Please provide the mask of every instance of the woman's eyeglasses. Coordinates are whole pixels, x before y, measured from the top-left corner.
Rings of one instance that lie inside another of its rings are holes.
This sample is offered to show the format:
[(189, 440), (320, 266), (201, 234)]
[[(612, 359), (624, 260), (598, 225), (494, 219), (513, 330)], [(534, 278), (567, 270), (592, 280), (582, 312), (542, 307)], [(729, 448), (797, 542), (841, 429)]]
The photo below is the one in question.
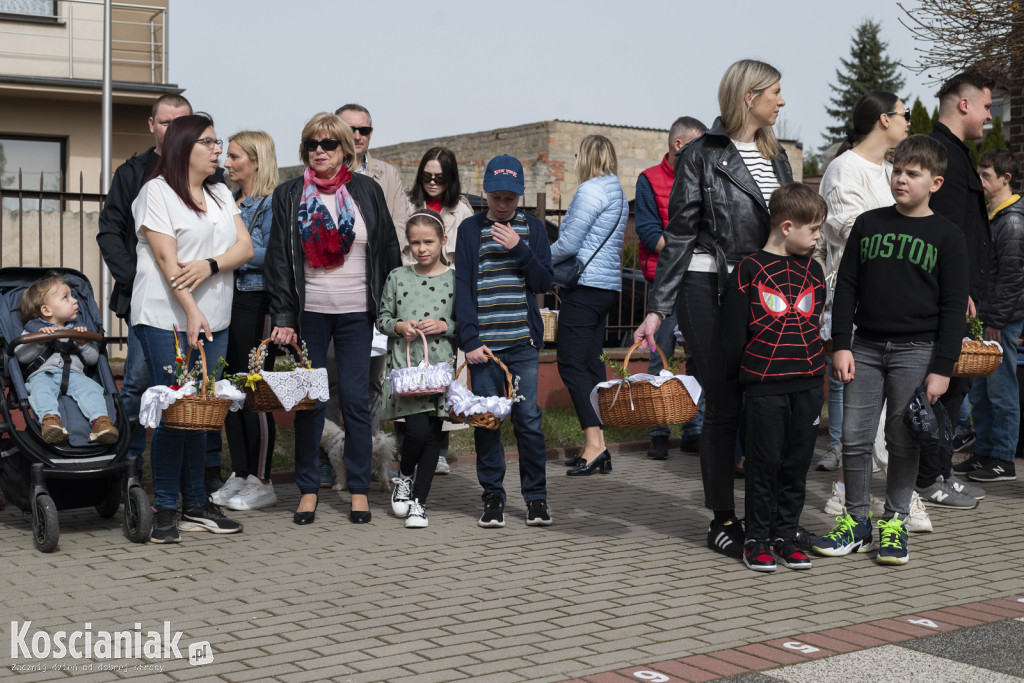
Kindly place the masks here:
[(334, 151), (340, 145), (340, 141), (338, 139), (330, 138), (325, 138), (320, 140), (312, 139), (307, 139), (303, 141), (303, 146), (307, 152), (314, 152), (319, 147), (328, 152)]
[(890, 112), (886, 112), (886, 115), (890, 116), (894, 116), (903, 117), (909, 123), (911, 120), (911, 113), (908, 109), (903, 112), (896, 112), (894, 111)]
[(204, 145), (207, 149), (211, 151), (217, 148), (222, 148), (222, 140), (213, 138), (201, 138), (196, 140), (196, 144), (197, 143)]
[(437, 185), (446, 185), (443, 173), (434, 174), (426, 172), (421, 172), (421, 181), (425, 184), (433, 183)]

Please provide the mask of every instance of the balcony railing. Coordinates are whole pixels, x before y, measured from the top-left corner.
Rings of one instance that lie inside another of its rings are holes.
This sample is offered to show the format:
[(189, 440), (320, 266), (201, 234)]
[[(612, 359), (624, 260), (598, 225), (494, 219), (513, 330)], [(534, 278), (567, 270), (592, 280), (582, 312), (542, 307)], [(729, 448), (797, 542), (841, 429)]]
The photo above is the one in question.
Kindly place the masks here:
[[(63, 0), (57, 4), (57, 13), (53, 21), (17, 21), (18, 15), (6, 14), (0, 17), (0, 73), (18, 76), (102, 80), (103, 56), (103, 3), (99, 0)], [(112, 6), (112, 78), (116, 81), (160, 84), (167, 81), (167, 40), (168, 20), (166, 7), (116, 2)]]

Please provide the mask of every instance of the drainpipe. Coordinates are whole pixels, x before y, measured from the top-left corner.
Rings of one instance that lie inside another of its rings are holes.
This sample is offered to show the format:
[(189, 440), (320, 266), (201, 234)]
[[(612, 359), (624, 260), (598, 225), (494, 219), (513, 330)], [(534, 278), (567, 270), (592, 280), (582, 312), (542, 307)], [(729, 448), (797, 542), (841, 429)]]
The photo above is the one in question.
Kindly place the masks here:
[[(111, 180), (112, 131), (112, 32), (112, 13), (111, 0), (104, 0), (103, 57), (102, 111), (101, 188), (101, 192), (108, 192)], [(111, 273), (101, 255), (101, 282), (99, 303), (102, 314), (104, 333), (108, 335), (112, 333), (112, 313), (109, 307), (109, 301), (112, 284)]]

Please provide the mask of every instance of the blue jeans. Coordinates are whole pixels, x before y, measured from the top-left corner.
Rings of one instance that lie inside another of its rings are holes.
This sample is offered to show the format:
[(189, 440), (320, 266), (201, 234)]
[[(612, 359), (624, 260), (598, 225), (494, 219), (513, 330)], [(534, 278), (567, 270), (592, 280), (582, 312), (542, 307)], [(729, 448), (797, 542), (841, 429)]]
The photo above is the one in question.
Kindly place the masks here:
[[(537, 403), (537, 388), (539, 353), (532, 344), (524, 343), (491, 352), (505, 364), (513, 377), (519, 376), (519, 394), (525, 397), (524, 401), (512, 404), (511, 419), (518, 446), (521, 489), (525, 501), (546, 500), (546, 444), (541, 425), (542, 411)], [(495, 493), (506, 499), (503, 481), (506, 470), (505, 455), (500, 436), (500, 431), (476, 428), (474, 436), (477, 459), (477, 474), (484, 496)], [(481, 396), (505, 395), (506, 379), (500, 367), (491, 361), (481, 364), (468, 365), (472, 392)]]
[(839, 446), (841, 442), (843, 417), (843, 394), (845, 385), (833, 377), (832, 372), (833, 360), (831, 354), (826, 354), (825, 358), (826, 362), (829, 392), (828, 399), (828, 433), (830, 446)]
[[(655, 342), (669, 359), (674, 353), (676, 340), (675, 331), (678, 322), (675, 312), (665, 317), (655, 336)], [(704, 393), (702, 392), (698, 404), (698, 414), (690, 421), (683, 424), (683, 437), (693, 437), (701, 435), (704, 415)], [(657, 375), (663, 367), (660, 355), (652, 350), (649, 359), (648, 374)], [(670, 436), (670, 425), (652, 427), (649, 432), (650, 436)], [(696, 363), (692, 358), (687, 364), (687, 371), (699, 382), (699, 378)]]
[[(150, 444), (155, 504), (160, 507), (173, 509), (177, 507), (179, 489), (185, 511), (205, 504), (204, 471), (208, 439), (211, 432), (182, 430), (169, 428), (162, 422), (154, 431)], [(174, 335), (172, 331), (138, 324), (136, 330), (149, 366), (150, 375), (154, 384), (170, 385), (175, 383), (174, 375), (163, 366), (172, 366), (175, 356)], [(209, 367), (226, 353), (228, 337), (227, 329), (213, 332), (214, 341), (205, 341), (204, 348)], [(198, 357), (198, 352), (192, 352), (187, 362), (192, 365)]]
[(907, 516), (918, 469), (919, 449), (903, 422), (907, 405), (927, 375), (933, 354), (933, 342), (909, 342), (901, 343), (868, 341), (855, 338), (852, 349), (855, 365), (855, 378), (845, 387), (842, 439), (843, 467), (845, 472), (847, 512), (857, 520), (868, 519), (869, 493), (872, 470), (872, 449), (883, 403), (887, 406), (885, 425), (886, 446), (889, 454), (886, 484), (885, 516), (890, 518), (893, 512)]
[(1015, 456), (1020, 426), (1019, 389), (1016, 373), (1018, 357), (1016, 343), (1024, 328), (1024, 319), (1008, 323), (1002, 330), (1003, 361), (990, 376), (974, 379), (969, 394), (977, 439), (974, 453), (980, 456), (988, 456), (1012, 462)]
[[(333, 341), (339, 376), (337, 384), (345, 433), (344, 456), (347, 489), (353, 494), (365, 495), (369, 490), (372, 449), (368, 384), (373, 320), (369, 313), (327, 314), (304, 311), (301, 317), (301, 335), (307, 346), (309, 358), (315, 368), (326, 367), (328, 344)], [(326, 415), (326, 403), (318, 401), (315, 409), (295, 412), (295, 479), (301, 495), (317, 493), (320, 487), (319, 448)]]
[(969, 398), (963, 401), (959, 413), (959, 417), (954, 429), (954, 435), (964, 436), (968, 434), (972, 431), (971, 412), (971, 402)]
[[(138, 326), (129, 325), (127, 349), (120, 395), (126, 414), (129, 418), (138, 418), (142, 393), (153, 384), (150, 380), (150, 370), (146, 355), (138, 333)], [(147, 429), (136, 422), (132, 430), (129, 446), (128, 456), (138, 458), (140, 473), (142, 464), (142, 455), (145, 449)]]
[[(40, 421), (47, 414), (59, 415), (58, 402), (62, 377), (62, 369), (52, 369), (39, 372), (26, 382), (30, 406)], [(107, 407), (102, 386), (82, 373), (70, 371), (68, 381), (67, 395), (73, 399), (90, 423), (99, 417), (107, 415)]]

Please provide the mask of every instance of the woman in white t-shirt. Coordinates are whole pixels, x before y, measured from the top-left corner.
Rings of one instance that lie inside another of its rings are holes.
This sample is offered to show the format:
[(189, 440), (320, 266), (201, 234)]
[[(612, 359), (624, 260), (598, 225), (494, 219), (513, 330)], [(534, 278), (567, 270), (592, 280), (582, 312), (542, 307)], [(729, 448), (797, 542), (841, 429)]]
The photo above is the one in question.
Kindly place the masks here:
[[(144, 185), (132, 206), (138, 238), (137, 253), (138, 263), (132, 298), (132, 323), (137, 329), (154, 384), (174, 385), (176, 379), (168, 369), (176, 358), (174, 329), (181, 331), (181, 342), (191, 348), (205, 340), (204, 349), (211, 366), (225, 355), (232, 302), (232, 271), (254, 257), (251, 240), (227, 187), (209, 179), (217, 169), (222, 143), (215, 136), (212, 119), (204, 115), (190, 115), (177, 118), (167, 128), (162, 153), (151, 180)], [(240, 532), (243, 525), (225, 518), (217, 506), (207, 500), (204, 484), (204, 466), (207, 432), (172, 429), (160, 424), (152, 434), (151, 451), (156, 512), (150, 541), (161, 543), (179, 542), (178, 530), (204, 530), (216, 533)], [(179, 488), (183, 504), (182, 520), (176, 521)]]

